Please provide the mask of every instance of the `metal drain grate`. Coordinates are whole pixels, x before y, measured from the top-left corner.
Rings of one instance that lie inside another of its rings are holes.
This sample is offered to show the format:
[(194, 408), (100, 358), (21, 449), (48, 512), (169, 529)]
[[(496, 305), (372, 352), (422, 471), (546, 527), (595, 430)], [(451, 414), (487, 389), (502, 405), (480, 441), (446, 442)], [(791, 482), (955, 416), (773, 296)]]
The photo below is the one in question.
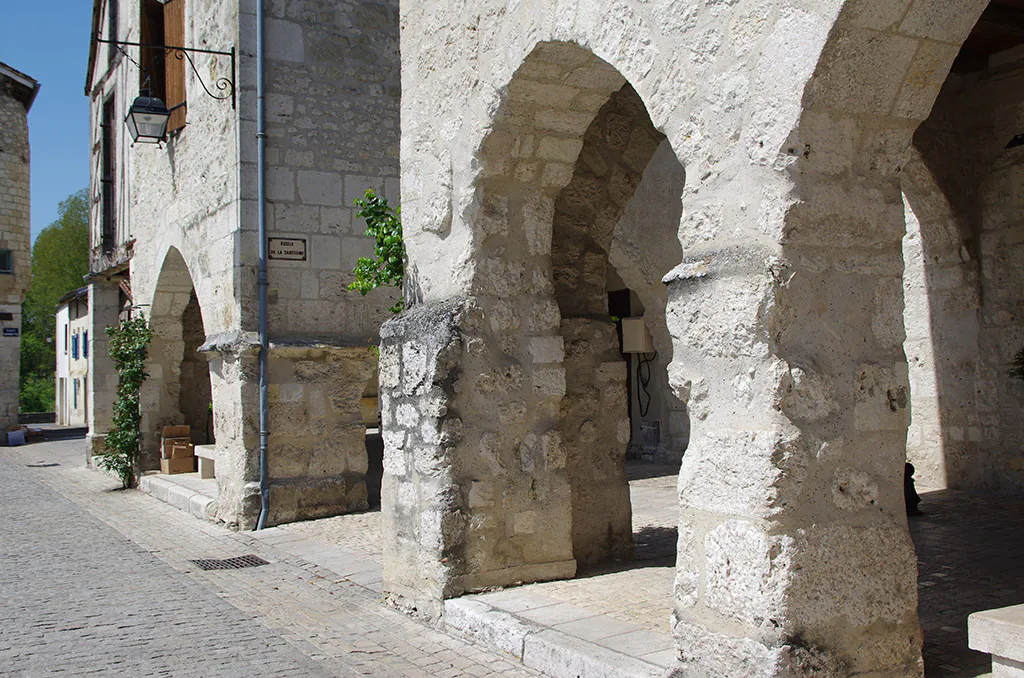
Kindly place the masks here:
[(242, 556), (225, 559), (195, 559), (190, 561), (197, 565), (203, 570), (221, 570), (240, 569), (265, 565), (270, 563), (255, 555)]
[(26, 464), (26, 467), (33, 468), (45, 468), (56, 467), (60, 466), (60, 463), (53, 462), (51, 463), (40, 462), (38, 463)]

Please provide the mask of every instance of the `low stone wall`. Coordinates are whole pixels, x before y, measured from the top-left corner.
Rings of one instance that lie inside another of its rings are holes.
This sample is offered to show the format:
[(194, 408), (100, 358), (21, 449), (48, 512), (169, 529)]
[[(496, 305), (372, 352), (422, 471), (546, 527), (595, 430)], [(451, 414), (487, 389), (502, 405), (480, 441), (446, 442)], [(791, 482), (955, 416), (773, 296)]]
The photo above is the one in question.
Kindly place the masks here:
[(366, 433), (360, 403), (366, 383), (372, 379), (376, 368), (376, 358), (366, 346), (342, 347), (319, 344), (307, 345), (272, 345), (270, 353), (270, 384), (269, 388), (271, 508), (268, 524), (278, 524), (368, 509), (365, 475), (367, 471)]
[[(336, 515), (368, 509), (365, 476), (367, 472), (366, 429), (361, 408), (361, 397), (376, 371), (376, 358), (367, 346), (340, 346), (323, 343), (281, 343), (271, 344), (269, 356), (269, 473), (271, 485), (269, 525)], [(202, 348), (209, 354), (213, 389), (218, 497), (213, 513), (216, 519), (245, 530), (254, 526), (259, 516), (259, 396), (257, 346), (250, 336), (240, 340), (233, 337), (215, 337)]]

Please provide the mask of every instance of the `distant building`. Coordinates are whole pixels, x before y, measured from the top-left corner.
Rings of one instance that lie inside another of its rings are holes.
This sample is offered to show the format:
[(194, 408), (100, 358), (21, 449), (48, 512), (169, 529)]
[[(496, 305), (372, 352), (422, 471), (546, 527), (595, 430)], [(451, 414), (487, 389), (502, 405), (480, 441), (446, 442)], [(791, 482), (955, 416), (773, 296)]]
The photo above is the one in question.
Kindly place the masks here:
[(55, 401), (57, 424), (64, 426), (81, 426), (86, 424), (89, 409), (88, 386), (89, 319), (88, 310), (89, 306), (88, 287), (83, 287), (67, 294), (60, 299), (57, 307), (54, 338), (56, 358), (55, 373)]
[(30, 158), (27, 116), (40, 87), (36, 80), (0, 61), (0, 329), (0, 431), (17, 422), (19, 407), (19, 377), (21, 306), (30, 284), (30, 191), (29, 174)]

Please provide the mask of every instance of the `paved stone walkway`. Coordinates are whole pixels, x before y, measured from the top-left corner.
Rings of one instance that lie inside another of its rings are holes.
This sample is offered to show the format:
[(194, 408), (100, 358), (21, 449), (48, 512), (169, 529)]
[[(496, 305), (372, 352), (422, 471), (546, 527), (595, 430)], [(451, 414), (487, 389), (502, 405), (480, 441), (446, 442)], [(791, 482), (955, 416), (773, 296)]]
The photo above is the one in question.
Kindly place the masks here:
[[(250, 676), (255, 675), (324, 676), (535, 676), (539, 675), (469, 642), (450, 637), (381, 605), (375, 591), (251, 537), (203, 522), (138, 492), (115, 491), (119, 484), (110, 477), (81, 467), (82, 440), (0, 449), (0, 673), (5, 676), (88, 675)], [(189, 560), (199, 558), (223, 558), (255, 553), (271, 563), (265, 566), (233, 571), (202, 571)]]
[[(943, 491), (923, 493), (922, 509), (926, 515), (909, 520), (919, 559), (919, 612), (925, 636), (924, 655), (927, 678), (965, 678), (987, 674), (991, 668), (988, 655), (970, 650), (967, 644), (967, 618), (972, 612), (1024, 603), (1024, 498), (1001, 498), (962, 492)], [(509, 590), (494, 598), (515, 598), (515, 592), (536, 593), (613, 618), (637, 628), (667, 633), (673, 580), (676, 531), (676, 478), (674, 469), (631, 464), (629, 468), (637, 562), (589, 571), (572, 580), (536, 584)], [(380, 564), (380, 514), (373, 512), (281, 526), (283, 532), (337, 545)]]
[(924, 634), (924, 658), (927, 678), (963, 678), (983, 675), (991, 671), (989, 655), (970, 650), (967, 645), (967, 616), (973, 612), (1024, 603), (1024, 498), (995, 497), (955, 491), (940, 491), (922, 494), (921, 509), (925, 515), (910, 519), (910, 526), (919, 561), (919, 614)]

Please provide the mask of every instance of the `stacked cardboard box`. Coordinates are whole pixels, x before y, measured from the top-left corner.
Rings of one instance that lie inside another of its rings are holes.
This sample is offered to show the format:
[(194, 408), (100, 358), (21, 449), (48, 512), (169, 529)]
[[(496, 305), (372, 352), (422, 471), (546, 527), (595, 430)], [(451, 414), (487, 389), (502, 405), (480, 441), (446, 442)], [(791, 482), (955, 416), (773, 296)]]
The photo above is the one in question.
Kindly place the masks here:
[(165, 474), (190, 473), (195, 471), (194, 445), (191, 441), (189, 425), (165, 426), (162, 431), (161, 450), (161, 472)]

